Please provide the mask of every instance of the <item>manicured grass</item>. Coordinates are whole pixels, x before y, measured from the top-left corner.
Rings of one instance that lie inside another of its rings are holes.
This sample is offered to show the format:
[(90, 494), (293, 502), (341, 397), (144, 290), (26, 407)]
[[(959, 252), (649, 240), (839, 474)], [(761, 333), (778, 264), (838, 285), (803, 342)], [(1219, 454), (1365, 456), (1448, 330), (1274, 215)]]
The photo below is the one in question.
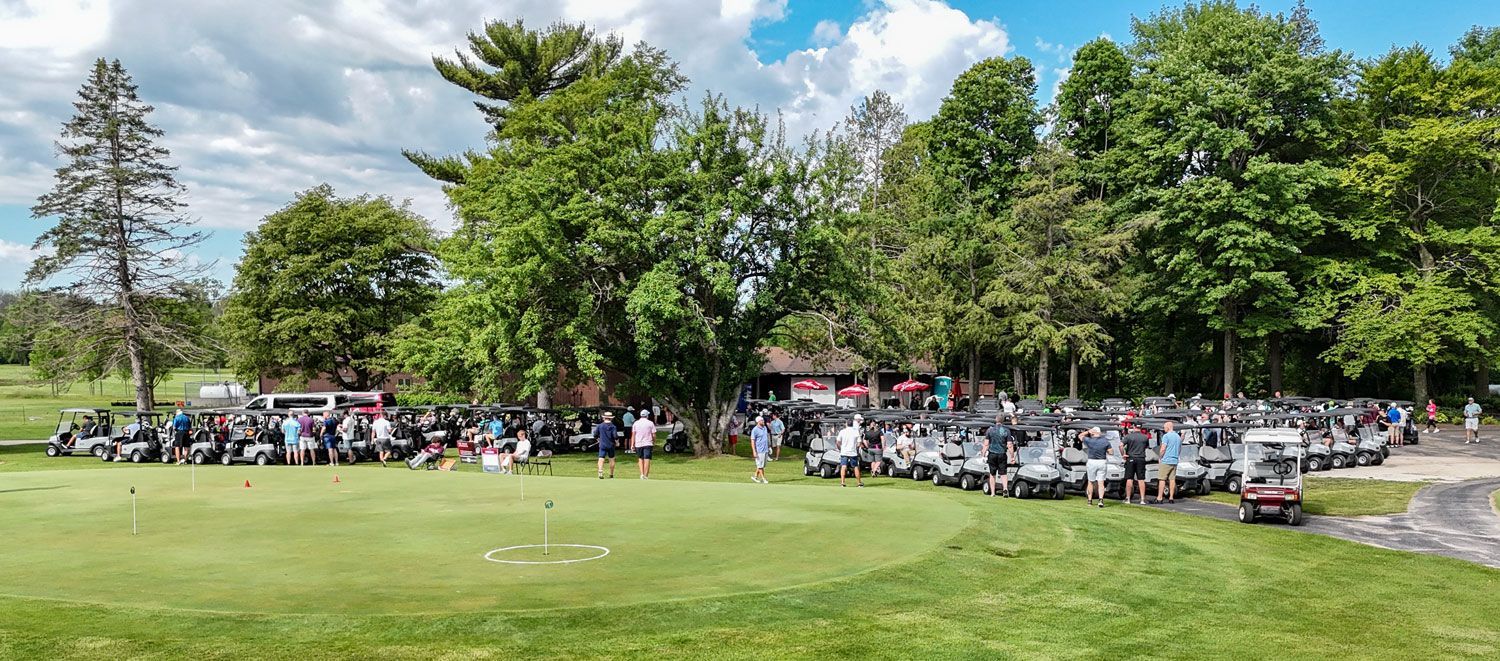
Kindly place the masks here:
[[(20, 365), (0, 365), (0, 440), (43, 440), (55, 430), (59, 409), (73, 407), (93, 407), (110, 408), (111, 402), (134, 402), (134, 392), (128, 381), (112, 376), (91, 384), (84, 383), (74, 384), (65, 391), (54, 393), (49, 384), (35, 378), (29, 367)], [(221, 371), (216, 374), (211, 370), (177, 370), (155, 389), (158, 401), (184, 401), (185, 396), (190, 400), (196, 393), (184, 393), (187, 382), (233, 380), (229, 373)]]
[[(1456, 560), (1384, 550), (1273, 526), (1250, 526), (1137, 507), (1085, 508), (1081, 500), (1015, 501), (880, 477), (863, 491), (800, 475), (796, 452), (770, 466), (771, 486), (749, 484), (749, 461), (660, 459), (650, 483), (632, 478), (630, 456), (614, 482), (593, 479), (593, 459), (574, 455), (557, 459), (558, 473), (587, 479), (526, 477), (527, 492), (555, 489), (559, 520), (603, 509), (567, 535), (622, 536), (610, 558), (501, 581), (472, 560), (472, 547), (490, 545), (490, 534), (535, 527), (525, 511), (510, 510), (512, 478), (478, 475), (471, 465), (454, 476), (364, 465), (338, 469), (344, 485), (331, 485), (331, 468), (198, 468), (203, 503), (154, 491), (187, 483), (186, 467), (116, 467), (109, 471), (66, 471), (93, 460), (43, 459), (33, 446), (0, 468), (0, 543), (9, 559), (21, 538), (42, 539), (64, 518), (105, 517), (109, 525), (65, 524), (76, 535), (94, 535), (84, 554), (120, 568), (114, 577), (49, 570), (31, 563), (6, 570), (5, 592), (98, 592), (98, 598), (75, 601), (0, 596), (0, 658), (584, 658), (1176, 658), (1366, 658), (1387, 656), (1494, 657), (1500, 654), (1500, 571)], [(121, 487), (132, 481), (154, 485), (142, 537), (121, 536)], [(157, 529), (167, 516), (182, 524), (213, 515), (230, 517), (260, 534), (203, 522), (195, 535)], [(211, 555), (265, 576), (255, 579), (195, 573)], [(550, 610), (507, 611), (527, 599), (588, 605)], [(222, 609), (184, 612), (162, 604), (224, 602)], [(478, 588), (525, 590), (527, 597), (507, 600)], [(235, 594), (216, 582), (254, 584), (255, 594)], [(29, 486), (70, 485), (48, 491), (8, 491), (23, 480)], [(107, 493), (104, 504), (63, 494)], [(246, 475), (254, 488), (216, 486)], [(243, 612), (253, 604), (288, 605), (268, 612)], [(164, 567), (141, 567), (123, 560), (143, 557)], [(1381, 618), (1394, 609), (1423, 617)], [(74, 553), (82, 542), (52, 539)], [(334, 542), (340, 529), (359, 538)], [(50, 554), (26, 549), (27, 559)]]
[[(1401, 513), (1407, 511), (1410, 500), (1427, 482), (1394, 481), (1354, 478), (1318, 477), (1305, 477), (1306, 487), (1304, 509), (1307, 514), (1342, 516), (1357, 516)], [(1202, 498), (1214, 502), (1238, 505), (1239, 495), (1226, 492), (1215, 492)]]

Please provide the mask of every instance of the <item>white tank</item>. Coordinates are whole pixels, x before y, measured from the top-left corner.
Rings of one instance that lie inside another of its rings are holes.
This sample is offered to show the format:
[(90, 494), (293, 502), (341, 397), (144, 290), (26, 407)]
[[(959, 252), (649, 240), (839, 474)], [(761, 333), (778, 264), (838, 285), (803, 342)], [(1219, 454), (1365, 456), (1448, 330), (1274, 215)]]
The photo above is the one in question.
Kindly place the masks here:
[(246, 396), (246, 391), (242, 384), (234, 383), (219, 383), (200, 386), (198, 396), (202, 400), (219, 400), (242, 399)]

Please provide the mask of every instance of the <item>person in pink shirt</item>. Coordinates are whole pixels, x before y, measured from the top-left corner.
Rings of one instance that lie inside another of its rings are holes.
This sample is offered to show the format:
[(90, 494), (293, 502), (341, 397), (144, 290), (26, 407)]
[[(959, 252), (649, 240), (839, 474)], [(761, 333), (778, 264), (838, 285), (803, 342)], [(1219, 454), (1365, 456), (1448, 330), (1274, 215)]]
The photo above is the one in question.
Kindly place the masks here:
[(1438, 411), (1438, 407), (1434, 400), (1429, 399), (1426, 407), (1427, 419), (1427, 426), (1425, 431), (1429, 433), (1434, 433), (1438, 432), (1436, 419)]
[(639, 417), (631, 426), (631, 444), (637, 456), (641, 480), (649, 479), (651, 457), (657, 430), (648, 410), (642, 409)]

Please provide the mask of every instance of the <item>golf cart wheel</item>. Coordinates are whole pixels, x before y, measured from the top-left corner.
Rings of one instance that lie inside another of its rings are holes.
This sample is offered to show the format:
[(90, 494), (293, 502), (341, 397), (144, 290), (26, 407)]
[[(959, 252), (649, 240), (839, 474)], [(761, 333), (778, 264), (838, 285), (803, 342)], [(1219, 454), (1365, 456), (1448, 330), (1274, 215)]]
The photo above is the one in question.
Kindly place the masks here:
[(61, 451), (58, 446), (49, 444), (45, 451), (46, 456), (51, 457), (57, 457), (61, 455)]
[(208, 459), (204, 453), (200, 451), (201, 452), (195, 452), (192, 457), (192, 463), (198, 465), (203, 465), (207, 463)]
[(1302, 506), (1298, 503), (1293, 503), (1286, 508), (1285, 512), (1288, 523), (1293, 526), (1301, 526), (1304, 520)]
[(815, 474), (815, 470), (804, 462), (804, 469), (803, 471), (805, 476), (812, 476)]
[(1341, 469), (1345, 468), (1346, 464), (1345, 458), (1341, 455), (1334, 455), (1331, 460), (1331, 467), (1334, 469)]
[(1204, 479), (1205, 480), (1200, 481), (1198, 485), (1197, 491), (1199, 495), (1210, 495), (1211, 487), (1208, 480)]
[(220, 463), (225, 466), (232, 466), (232, 455), (227, 451), (221, 456)]
[(965, 491), (973, 490), (975, 486), (974, 480), (972, 476), (967, 474), (961, 476), (959, 484), (960, 488)]
[(1242, 484), (1240, 476), (1236, 475), (1229, 477), (1226, 483), (1226, 490), (1230, 493), (1238, 494), (1241, 490)]
[(96, 457), (104, 458), (108, 452), (103, 445), (97, 445), (92, 448), (91, 453)]
[(1325, 467), (1325, 463), (1322, 457), (1315, 456), (1308, 459), (1308, 468), (1309, 472), (1316, 471), (1322, 471)]
[(399, 448), (393, 448), (390, 452), (390, 461), (399, 461), (404, 460), (405, 456), (404, 452)]
[(1013, 493), (1016, 497), (1025, 499), (1031, 497), (1032, 493), (1031, 485), (1028, 483), (1023, 481), (1019, 481), (1014, 486)]
[(265, 466), (270, 464), (270, 459), (268, 455), (263, 453), (256, 455), (255, 462), (257, 466)]
[(934, 471), (932, 477), (932, 482), (934, 486), (942, 486), (942, 474), (938, 471)]
[(826, 464), (821, 464), (819, 468), (819, 474), (822, 479), (831, 479), (833, 476), (833, 471), (832, 467)]
[(132, 452), (129, 458), (130, 462), (138, 464), (143, 463), (145, 459), (144, 455), (138, 450)]
[(1370, 453), (1361, 453), (1356, 456), (1356, 465), (1361, 466), (1369, 466), (1374, 462)]
[(1242, 502), (1239, 507), (1238, 514), (1238, 518), (1240, 522), (1249, 524), (1255, 522), (1256, 516), (1255, 506), (1248, 502)]
[(1385, 458), (1379, 455), (1375, 455), (1372, 459), (1371, 464), (1377, 466), (1382, 465)]
[(912, 479), (915, 481), (921, 481), (925, 480), (927, 476), (924, 467), (915, 464), (912, 469)]
[(1059, 483), (1053, 487), (1052, 492), (1052, 498), (1055, 500), (1061, 500), (1065, 498), (1065, 493), (1063, 485)]

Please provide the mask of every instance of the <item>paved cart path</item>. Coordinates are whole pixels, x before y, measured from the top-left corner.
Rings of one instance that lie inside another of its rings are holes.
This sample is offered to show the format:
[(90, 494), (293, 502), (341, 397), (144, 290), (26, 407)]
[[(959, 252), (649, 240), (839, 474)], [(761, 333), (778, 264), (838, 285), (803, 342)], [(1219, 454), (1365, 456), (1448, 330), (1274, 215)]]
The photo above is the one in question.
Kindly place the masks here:
[[(1439, 483), (1421, 489), (1413, 498), (1406, 513), (1401, 514), (1359, 517), (1307, 516), (1301, 530), (1345, 539), (1384, 548), (1447, 556), (1500, 568), (1500, 518), (1491, 502), (1491, 495), (1500, 489), (1500, 477), (1452, 483)], [(1185, 499), (1175, 504), (1159, 506), (1173, 511), (1234, 521), (1237, 516), (1236, 507), (1218, 503)], [(1271, 525), (1283, 525), (1270, 518)]]

